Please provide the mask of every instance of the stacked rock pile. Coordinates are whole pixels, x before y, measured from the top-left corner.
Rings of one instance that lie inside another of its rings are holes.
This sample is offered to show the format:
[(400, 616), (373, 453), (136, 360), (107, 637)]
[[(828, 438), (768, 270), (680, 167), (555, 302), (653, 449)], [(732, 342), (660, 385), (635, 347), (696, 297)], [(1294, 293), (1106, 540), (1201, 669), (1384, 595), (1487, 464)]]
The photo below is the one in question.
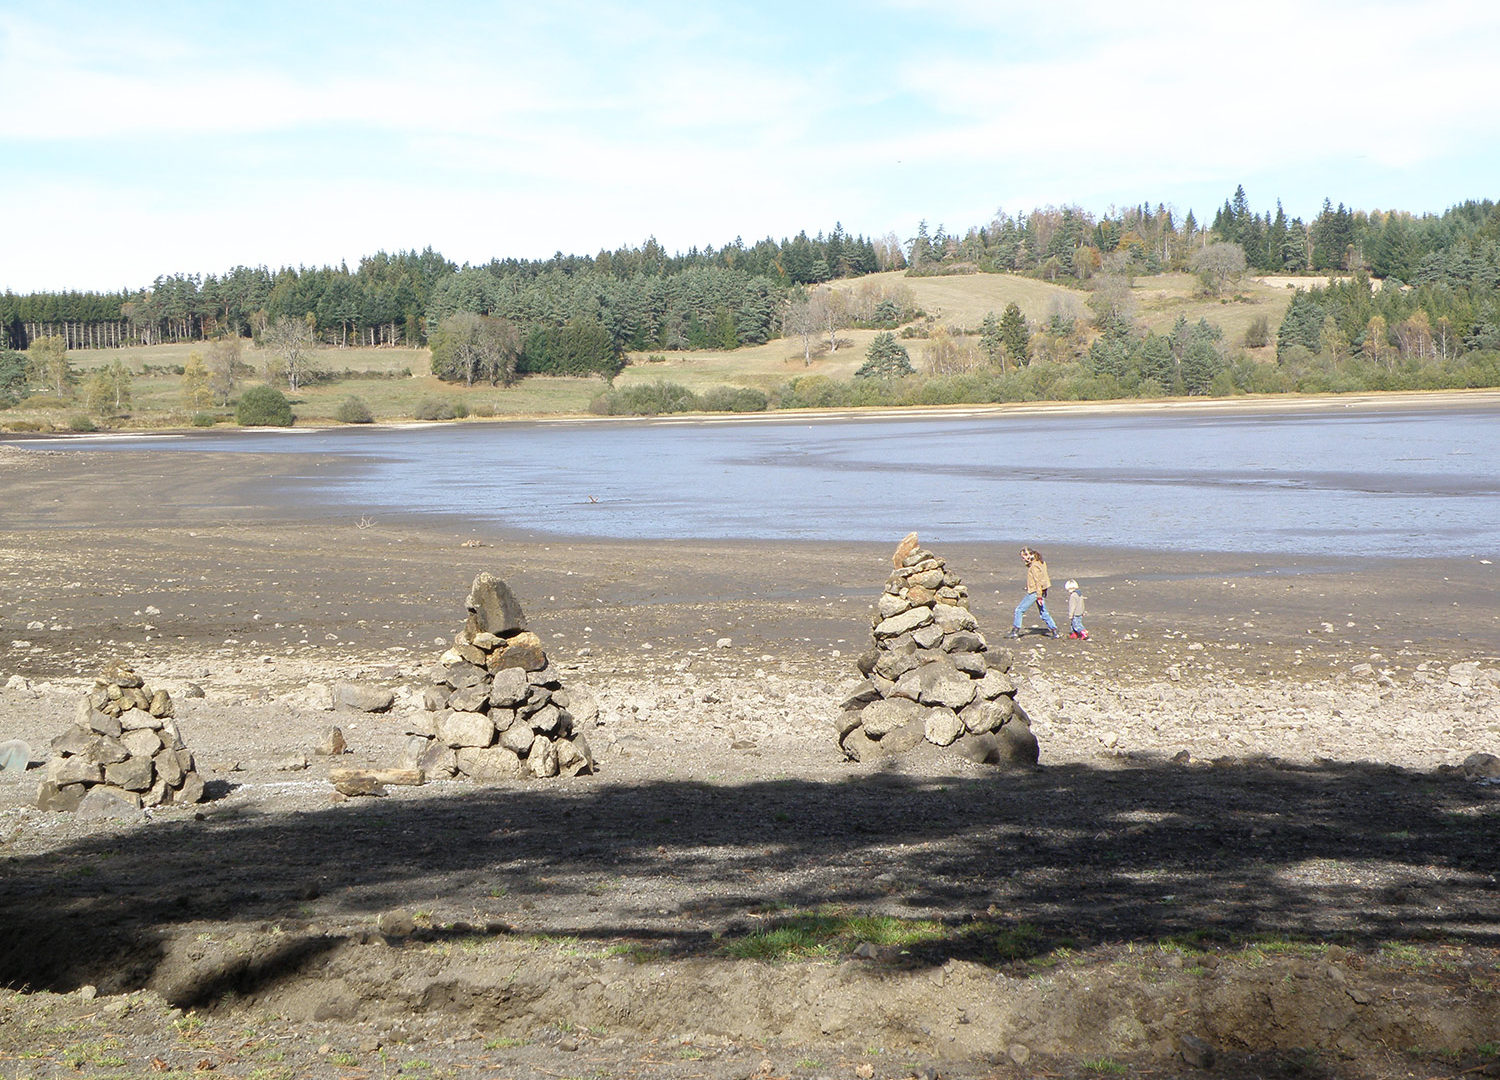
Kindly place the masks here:
[(1008, 673), (1011, 665), (988, 656), (987, 644), (968, 605), (968, 589), (941, 558), (921, 547), (914, 532), (901, 541), (893, 557), (893, 569), (873, 614), (873, 648), (859, 658), (858, 667), (869, 683), (867, 688), (847, 701), (836, 723), (840, 746), (847, 757), (859, 761), (912, 750), (925, 742), (948, 748), (974, 762), (1001, 764), (1036, 764), (1039, 752), (1025, 711), (1015, 702), (1016, 688)]
[(98, 679), (94, 689), (79, 702), (75, 724), (50, 742), (53, 752), (37, 794), (39, 809), (72, 812), (89, 797), (135, 808), (200, 802), (204, 794), (204, 783), (174, 721), (174, 706), (166, 690), (151, 691), (136, 672), (120, 665)]
[(595, 761), (582, 729), (598, 715), (578, 708), (547, 656), (539, 636), (526, 629), (525, 615), (507, 584), (486, 572), (475, 577), (466, 605), (469, 617), (450, 648), (441, 655), (424, 696), (425, 710), (412, 719), (402, 765), (430, 776), (461, 774), (483, 782), (530, 775), (542, 778), (593, 772)]

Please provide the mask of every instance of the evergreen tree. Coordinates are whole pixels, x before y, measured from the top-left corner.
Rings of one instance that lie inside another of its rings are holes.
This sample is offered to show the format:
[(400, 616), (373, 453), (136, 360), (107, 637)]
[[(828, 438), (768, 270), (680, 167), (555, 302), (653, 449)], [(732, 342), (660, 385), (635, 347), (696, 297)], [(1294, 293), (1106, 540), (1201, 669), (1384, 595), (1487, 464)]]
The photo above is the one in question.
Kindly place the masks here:
[(891, 332), (883, 332), (876, 337), (867, 351), (867, 360), (854, 374), (854, 378), (883, 378), (888, 379), (915, 374), (907, 349), (897, 341)]
[(1017, 303), (1013, 301), (1008, 304), (1001, 317), (999, 331), (1006, 353), (1018, 367), (1027, 365), (1030, 361), (1030, 329)]
[(992, 310), (987, 312), (980, 326), (980, 347), (988, 362), (1004, 371), (1006, 358), (1005, 341), (1001, 331), (1001, 324)]

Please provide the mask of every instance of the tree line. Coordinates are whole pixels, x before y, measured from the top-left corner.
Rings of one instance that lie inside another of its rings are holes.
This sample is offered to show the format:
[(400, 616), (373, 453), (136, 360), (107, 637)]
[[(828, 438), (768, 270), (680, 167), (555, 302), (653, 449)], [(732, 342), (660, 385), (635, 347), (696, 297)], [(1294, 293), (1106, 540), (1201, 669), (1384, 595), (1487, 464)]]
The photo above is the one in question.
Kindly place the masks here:
[(546, 260), (496, 259), (480, 267), (461, 267), (431, 249), (372, 254), (350, 267), (236, 267), (223, 274), (176, 274), (157, 277), (149, 287), (115, 292), (48, 292), (0, 295), (0, 348), (26, 349), (36, 337), (60, 336), (71, 350), (256, 336), (278, 318), (308, 321), (320, 345), (425, 345), (440, 319), (460, 309), (514, 319), (528, 332), (537, 325), (557, 328), (588, 319), (607, 326), (618, 348), (730, 347), (764, 340), (774, 327), (776, 302), (786, 288), (863, 275), (905, 264), (894, 236), (879, 241), (850, 235), (837, 224), (831, 232), (746, 244), (742, 241), (669, 255), (655, 239), (591, 256), (556, 255)]

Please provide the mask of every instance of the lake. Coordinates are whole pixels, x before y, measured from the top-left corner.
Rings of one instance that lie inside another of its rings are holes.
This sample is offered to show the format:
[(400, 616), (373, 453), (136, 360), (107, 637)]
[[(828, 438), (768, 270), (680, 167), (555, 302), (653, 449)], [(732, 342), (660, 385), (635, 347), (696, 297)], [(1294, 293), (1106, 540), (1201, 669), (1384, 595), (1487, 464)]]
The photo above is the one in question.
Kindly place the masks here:
[(338, 455), (348, 467), (308, 476), (294, 465), (275, 476), (279, 495), (301, 503), (330, 502), (362, 514), (464, 515), (482, 524), (546, 533), (605, 537), (892, 540), (915, 528), (927, 543), (998, 540), (1191, 550), (1413, 556), (1432, 553), (1490, 556), (1500, 549), (1500, 408), (1491, 404), (1362, 408), (1334, 403), (1315, 408), (1194, 411), (975, 410), (958, 414), (823, 418), (773, 416), (712, 422), (680, 420), (497, 422), (398, 428), (346, 428), (307, 432), (248, 431), (165, 437), (71, 439), (67, 446), (109, 452), (199, 451)]

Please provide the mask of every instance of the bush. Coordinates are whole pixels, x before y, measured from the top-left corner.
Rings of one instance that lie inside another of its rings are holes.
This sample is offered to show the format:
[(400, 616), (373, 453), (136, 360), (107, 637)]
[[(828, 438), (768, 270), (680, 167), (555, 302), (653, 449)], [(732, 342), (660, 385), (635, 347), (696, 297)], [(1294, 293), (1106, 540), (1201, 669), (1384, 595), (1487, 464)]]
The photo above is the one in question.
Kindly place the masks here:
[(1271, 338), (1268, 318), (1264, 316), (1257, 316), (1245, 331), (1243, 343), (1248, 348), (1261, 348), (1269, 345)]
[(68, 427), (70, 431), (80, 433), (88, 433), (97, 431), (98, 429), (94, 421), (85, 414), (76, 413), (69, 417)]
[(653, 415), (693, 411), (700, 407), (697, 396), (680, 384), (659, 379), (651, 383), (635, 385), (611, 390), (595, 398), (590, 404), (590, 411), (602, 415)]
[(243, 394), (237, 403), (235, 419), (242, 426), (291, 426), (295, 421), (289, 401), (282, 392), (268, 385), (253, 386)]
[(699, 405), (704, 411), (740, 413), (766, 411), (768, 405), (768, 397), (764, 392), (752, 388), (720, 386), (705, 391), (699, 398)]
[(373, 422), (373, 415), (367, 403), (361, 398), (357, 396), (351, 396), (344, 399), (336, 408), (335, 417), (339, 422), (351, 424), (368, 424)]
[(458, 419), (468, 415), (468, 409), (462, 402), (448, 401), (431, 397), (420, 399), (414, 409), (413, 416), (419, 420), (438, 421)]
[(211, 427), (215, 425), (220, 418), (217, 414), (211, 412), (201, 411), (193, 414), (191, 418), (191, 422), (194, 427)]

